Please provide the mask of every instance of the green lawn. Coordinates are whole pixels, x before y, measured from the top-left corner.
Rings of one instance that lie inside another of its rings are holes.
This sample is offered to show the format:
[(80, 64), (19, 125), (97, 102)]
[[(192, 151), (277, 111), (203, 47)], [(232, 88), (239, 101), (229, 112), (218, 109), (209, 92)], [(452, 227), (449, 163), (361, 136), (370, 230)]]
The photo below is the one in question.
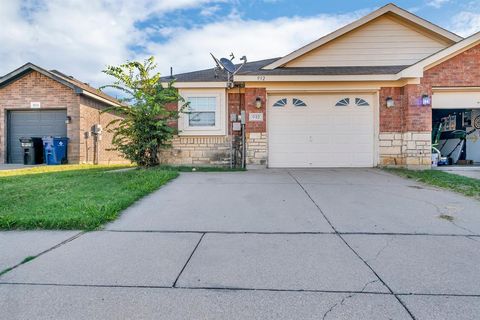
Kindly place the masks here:
[(384, 169), (389, 172), (421, 182), (427, 184), (460, 193), (467, 196), (480, 200), (480, 180), (436, 170), (426, 170), (418, 171), (403, 169)]
[(172, 179), (178, 176), (178, 171), (161, 168), (145, 169), (134, 169), (121, 172), (108, 172), (114, 169), (118, 169), (126, 166), (66, 165), (68, 166), (45, 166), (18, 170), (0, 171), (0, 230), (23, 229), (72, 229), (93, 230), (105, 223), (114, 220), (122, 210), (128, 207), (135, 201), (157, 189)]

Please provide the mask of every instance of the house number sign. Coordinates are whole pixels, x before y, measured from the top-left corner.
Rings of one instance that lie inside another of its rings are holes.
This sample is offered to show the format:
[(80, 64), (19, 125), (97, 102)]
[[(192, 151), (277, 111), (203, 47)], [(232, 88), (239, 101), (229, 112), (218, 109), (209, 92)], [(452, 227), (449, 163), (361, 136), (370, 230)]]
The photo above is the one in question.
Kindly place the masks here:
[(39, 102), (31, 102), (30, 104), (30, 108), (34, 109), (38, 109), (41, 108), (41, 103)]
[(262, 122), (263, 120), (263, 113), (249, 113), (249, 121), (256, 122)]

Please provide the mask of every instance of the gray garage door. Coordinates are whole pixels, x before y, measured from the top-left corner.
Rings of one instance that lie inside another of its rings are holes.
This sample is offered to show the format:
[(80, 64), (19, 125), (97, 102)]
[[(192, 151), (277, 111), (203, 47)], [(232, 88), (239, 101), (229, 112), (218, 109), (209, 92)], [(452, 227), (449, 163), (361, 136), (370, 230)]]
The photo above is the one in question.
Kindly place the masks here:
[(8, 163), (23, 163), (23, 158), (22, 151), (19, 140), (20, 137), (32, 137), (55, 136), (67, 136), (66, 117), (66, 110), (31, 110), (27, 111), (8, 111), (8, 118), (7, 128), (8, 132)]

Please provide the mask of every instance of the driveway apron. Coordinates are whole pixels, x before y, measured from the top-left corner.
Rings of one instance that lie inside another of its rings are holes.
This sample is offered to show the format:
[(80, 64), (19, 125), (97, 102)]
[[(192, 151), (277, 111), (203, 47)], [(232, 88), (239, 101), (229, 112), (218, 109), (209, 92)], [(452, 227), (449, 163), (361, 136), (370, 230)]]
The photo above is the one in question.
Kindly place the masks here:
[[(95, 232), (59, 234), (57, 239), (18, 255), (38, 255), (33, 260), (17, 266), (0, 276), (0, 311), (10, 319), (117, 319), (121, 318), (170, 319), (473, 319), (478, 315), (480, 302), (480, 280), (477, 267), (480, 262), (480, 203), (450, 192), (429, 187), (374, 169), (293, 169), (213, 173), (184, 173), (177, 179), (128, 208), (118, 220)], [(14, 255), (10, 243), (8, 249), (0, 245), (0, 257), (6, 254), (10, 259), (3, 259), (3, 267), (13, 267), (20, 258)]]

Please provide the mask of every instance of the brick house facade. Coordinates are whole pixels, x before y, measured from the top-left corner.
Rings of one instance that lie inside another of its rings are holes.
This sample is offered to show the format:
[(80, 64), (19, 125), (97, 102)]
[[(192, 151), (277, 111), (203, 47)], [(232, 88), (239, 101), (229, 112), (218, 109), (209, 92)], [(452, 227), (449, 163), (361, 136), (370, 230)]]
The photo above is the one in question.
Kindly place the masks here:
[[(51, 110), (65, 110), (70, 120), (66, 124), (69, 141), (68, 150), (68, 157), (69, 163), (92, 163), (94, 159), (94, 149), (93, 136), (85, 133), (91, 132), (91, 127), (95, 124), (101, 124), (105, 130), (108, 123), (118, 117), (110, 113), (101, 113), (104, 109), (112, 105), (113, 98), (105, 99), (105, 95), (99, 96), (90, 93), (82, 94), (66, 85), (63, 78), (56, 79), (56, 74), (52, 75), (47, 71), (30, 64), (20, 68), (21, 72), (12, 79), (1, 78), (0, 95), (0, 163), (5, 163), (7, 159), (7, 135), (8, 131), (7, 112), (31, 110), (31, 102), (40, 102), (40, 108), (34, 111)], [(120, 163), (126, 163), (126, 161), (118, 152), (111, 150), (112, 134), (104, 130), (101, 140), (98, 144), (98, 162), (107, 164)], [(83, 88), (87, 87), (83, 84)]]
[[(480, 99), (480, 32), (464, 39), (392, 4), (388, 4), (364, 17), (281, 58), (250, 62), (241, 66), (233, 76), (233, 81), (221, 70), (208, 69), (175, 75), (175, 86), (181, 90), (222, 89), (226, 97), (225, 109), (228, 131), (220, 134), (223, 148), (232, 143), (235, 136), (231, 130), (230, 116), (245, 111), (246, 163), (250, 167), (381, 166), (405, 166), (415, 168), (430, 168), (432, 160), (432, 109), (448, 108), (448, 105), (440, 105), (437, 98), (439, 89), (455, 92), (460, 98), (466, 90), (471, 93), (471, 100), (462, 106), (479, 107)], [(215, 152), (207, 148), (218, 148), (214, 143), (203, 143), (194, 136), (186, 134), (182, 148), (194, 150), (202, 145), (201, 158), (187, 159), (188, 163), (219, 164), (208, 157)], [(387, 107), (387, 98), (394, 101), (394, 107)], [(362, 111), (357, 103), (368, 107), (370, 111)], [(223, 163), (228, 163), (228, 154), (224, 153)], [(166, 83), (173, 78), (162, 78)], [(343, 104), (345, 108), (334, 108)], [(368, 40), (368, 46), (362, 43)], [(261, 106), (257, 108), (258, 99)]]
[[(245, 161), (248, 167), (352, 167), (405, 166), (415, 168), (429, 168), (432, 161), (432, 109), (480, 109), (480, 32), (465, 39), (416, 16), (390, 3), (358, 20), (283, 57), (245, 63), (237, 66), (236, 72), (230, 75), (221, 67), (185, 73), (163, 78), (162, 83), (175, 81), (174, 85), (190, 104), (190, 112), (182, 113), (179, 120), (171, 125), (179, 127), (179, 134), (172, 140), (172, 147), (161, 151), (161, 162), (179, 165), (204, 165), (227, 166), (237, 162), (240, 136), (238, 115), (244, 113)], [(114, 101), (110, 97), (98, 96), (80, 83), (64, 77), (60, 81), (32, 72), (0, 88), (0, 130), (5, 133), (5, 110), (28, 108), (28, 103), (38, 100), (45, 109), (65, 108), (71, 120), (67, 127), (67, 134), (71, 138), (70, 155), (73, 162), (91, 162), (92, 142), (85, 134), (95, 122), (104, 126), (116, 116), (99, 112)], [(105, 132), (101, 148), (100, 161), (110, 163), (122, 161), (119, 155), (109, 150), (111, 137)], [(5, 134), (0, 139), (0, 161), (5, 161)], [(442, 92), (452, 93), (448, 98)], [(174, 103), (171, 108), (180, 107)]]
[[(421, 99), (422, 95), (432, 96), (436, 87), (463, 88), (480, 87), (480, 44), (469, 49), (425, 71), (419, 84), (411, 84), (401, 87), (390, 88), (382, 87), (380, 91), (380, 100), (383, 105), (380, 109), (380, 165), (425, 165), (429, 167), (431, 160), (432, 105), (422, 106)], [(392, 97), (395, 101), (396, 107), (390, 109), (385, 106), (387, 97)]]

